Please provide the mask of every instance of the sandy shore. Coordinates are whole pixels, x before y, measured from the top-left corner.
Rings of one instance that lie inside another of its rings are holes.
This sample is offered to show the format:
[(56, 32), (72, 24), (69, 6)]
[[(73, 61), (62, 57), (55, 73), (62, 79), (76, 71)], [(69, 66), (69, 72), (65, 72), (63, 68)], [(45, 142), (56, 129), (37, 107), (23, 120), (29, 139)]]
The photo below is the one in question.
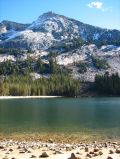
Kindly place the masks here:
[(39, 98), (60, 98), (62, 96), (0, 96), (0, 99), (25, 99), (28, 98), (26, 99)]
[(54, 141), (50, 140), (48, 142), (34, 141), (21, 141), (5, 140), (1, 140), (0, 143), (0, 159), (25, 159), (36, 158), (36, 159), (40, 158), (57, 159), (86, 159), (90, 158), (99, 159), (120, 159), (120, 143), (114, 142), (96, 143), (97, 142), (87, 144), (83, 143), (75, 144), (55, 143)]

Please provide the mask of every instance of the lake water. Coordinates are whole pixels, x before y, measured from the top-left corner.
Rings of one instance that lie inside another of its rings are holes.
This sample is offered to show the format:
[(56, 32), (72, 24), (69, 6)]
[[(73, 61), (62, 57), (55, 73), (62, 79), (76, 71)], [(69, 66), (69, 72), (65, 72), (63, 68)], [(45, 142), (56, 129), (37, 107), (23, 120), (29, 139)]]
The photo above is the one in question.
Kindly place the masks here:
[(21, 133), (23, 132), (28, 133), (26, 132), (37, 133), (52, 132), (54, 133), (59, 132), (66, 133), (76, 133), (87, 132), (91, 133), (104, 132), (104, 134), (114, 136), (120, 136), (120, 98), (60, 98), (54, 99), (18, 99), (0, 100), (0, 133)]

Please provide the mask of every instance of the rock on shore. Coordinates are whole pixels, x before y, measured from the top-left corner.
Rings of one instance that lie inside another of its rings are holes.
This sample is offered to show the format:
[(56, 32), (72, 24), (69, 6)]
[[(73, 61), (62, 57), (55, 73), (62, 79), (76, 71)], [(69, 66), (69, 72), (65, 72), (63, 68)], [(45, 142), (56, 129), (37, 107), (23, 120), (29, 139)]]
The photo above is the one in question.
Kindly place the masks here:
[(0, 159), (28, 159), (33, 158), (37, 159), (39, 158), (58, 159), (87, 159), (91, 158), (98, 159), (120, 159), (120, 143), (113, 142), (101, 143), (96, 143), (96, 142), (89, 144), (82, 143), (76, 144), (63, 144), (51, 142), (45, 143), (46, 142), (34, 141), (25, 141), (1, 140), (0, 143)]

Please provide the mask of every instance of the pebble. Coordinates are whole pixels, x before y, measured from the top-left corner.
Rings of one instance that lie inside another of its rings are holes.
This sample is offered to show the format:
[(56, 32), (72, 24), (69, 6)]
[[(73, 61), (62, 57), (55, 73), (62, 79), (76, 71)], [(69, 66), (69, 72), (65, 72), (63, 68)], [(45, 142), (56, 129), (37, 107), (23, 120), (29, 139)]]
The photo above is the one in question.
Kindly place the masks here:
[(43, 158), (49, 157), (49, 155), (45, 152), (44, 152), (39, 156)]
[(120, 154), (120, 149), (116, 149), (116, 153)]
[(114, 159), (110, 156), (109, 155), (107, 159)]
[(89, 150), (89, 148), (87, 147), (85, 147), (85, 152), (88, 152)]
[(25, 151), (19, 151), (19, 153), (25, 153)]
[(92, 155), (88, 153), (87, 153), (86, 157), (92, 158)]
[(14, 149), (9, 149), (10, 152), (14, 151), (12, 150)]
[(103, 152), (101, 151), (100, 150), (99, 155), (103, 155)]
[(29, 158), (37, 158), (35, 157), (37, 156), (33, 155)]
[(66, 151), (71, 151), (73, 149), (70, 147), (66, 147)]
[(94, 152), (92, 151), (90, 151), (89, 154), (94, 154)]
[(107, 148), (108, 147), (108, 143), (106, 143), (103, 145)]
[(28, 149), (27, 153), (31, 153), (30, 149), (29, 151)]
[(50, 140), (49, 138), (48, 143), (54, 143), (54, 142), (51, 138)]
[(112, 154), (115, 152), (113, 150), (109, 150), (109, 153)]
[(64, 154), (60, 151), (55, 151), (54, 154)]
[(2, 146), (0, 146), (0, 149), (4, 149), (4, 147)]
[(80, 159), (82, 158), (78, 157), (73, 153), (72, 153), (70, 158), (68, 159)]
[(100, 150), (98, 148), (94, 148), (94, 152), (98, 152)]
[[(30, 158), (38, 158), (32, 153), (34, 148), (36, 150), (41, 149), (42, 152), (39, 158), (46, 158), (50, 156), (48, 152), (49, 151), (53, 154), (64, 154), (65, 151), (69, 151), (70, 154), (70, 151), (75, 149), (77, 151), (73, 153), (72, 153), (70, 158), (68, 159), (81, 159), (80, 157), (85, 154), (85, 157), (81, 158), (84, 159), (89, 158), (93, 158), (97, 156), (100, 158), (104, 157), (103, 154), (104, 149), (106, 149), (108, 153), (108, 155), (112, 154), (113, 154), (116, 156), (120, 154), (120, 144), (111, 142), (102, 143), (98, 144), (97, 145), (92, 143), (93, 144), (84, 144), (82, 143), (78, 144), (74, 144), (74, 143), (70, 145), (71, 144), (60, 144), (52, 143), (52, 140), (48, 142), (50, 143), (41, 143), (40, 141), (32, 142), (33, 141), (27, 142), (28, 141), (21, 142), (17, 142), (13, 141), (9, 142), (10, 141), (4, 141), (0, 143), (0, 154), (1, 152), (5, 154), (4, 158), (0, 158), (1, 159), (17, 159), (15, 158), (8, 158), (9, 154), (16, 151), (13, 149), (16, 148), (18, 152), (22, 154), (29, 153), (30, 153), (29, 159)], [(105, 159), (114, 159), (116, 158), (112, 158), (112, 156), (113, 155), (109, 156)], [(85, 152), (82, 155), (81, 152), (80, 154), (81, 150)], [(107, 149), (106, 147), (107, 144)], [(78, 149), (79, 147), (79, 151)]]
[(94, 153), (93, 157), (94, 155), (94, 157), (99, 156), (99, 153)]

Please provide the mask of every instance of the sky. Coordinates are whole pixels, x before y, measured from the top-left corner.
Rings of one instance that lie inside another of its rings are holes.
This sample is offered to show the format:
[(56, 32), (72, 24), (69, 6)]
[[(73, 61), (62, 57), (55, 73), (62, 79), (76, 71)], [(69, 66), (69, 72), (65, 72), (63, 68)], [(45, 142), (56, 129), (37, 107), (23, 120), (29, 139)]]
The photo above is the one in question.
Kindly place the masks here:
[(120, 0), (0, 0), (0, 21), (4, 20), (17, 21), (15, 22), (26, 23), (30, 23), (34, 21), (42, 14), (46, 12), (51, 11), (68, 17), (73, 18), (85, 23), (104, 28), (112, 29), (116, 29), (120, 30)]

